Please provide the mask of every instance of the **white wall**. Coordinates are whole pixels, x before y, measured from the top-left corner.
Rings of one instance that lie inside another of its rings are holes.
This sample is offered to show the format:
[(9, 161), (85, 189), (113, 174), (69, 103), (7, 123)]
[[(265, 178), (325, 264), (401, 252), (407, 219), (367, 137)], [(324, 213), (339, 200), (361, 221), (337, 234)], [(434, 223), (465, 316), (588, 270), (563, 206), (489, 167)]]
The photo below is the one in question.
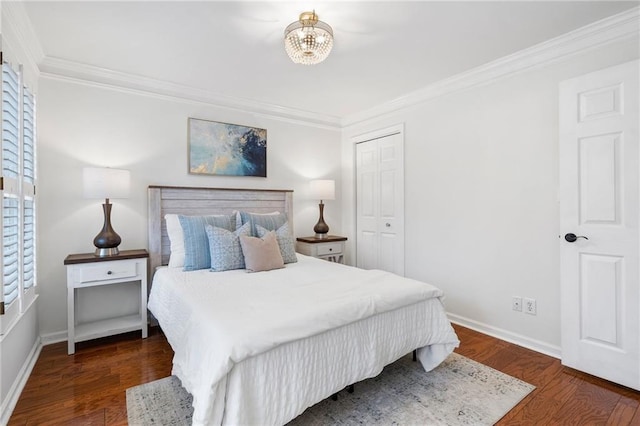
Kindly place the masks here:
[(36, 303), (34, 302), (28, 308), (7, 334), (3, 336), (0, 343), (0, 424), (5, 425), (7, 421), (34, 366), (41, 349), (38, 326)]
[[(147, 248), (147, 185), (164, 185), (215, 187), (294, 189), (294, 222), (296, 235), (310, 235), (317, 218), (317, 200), (308, 199), (308, 181), (313, 178), (324, 177), (336, 179), (340, 186), (340, 132), (335, 129), (319, 128), (199, 103), (81, 83), (44, 75), (40, 82), (38, 112), (39, 116), (38, 187), (39, 217), (38, 269), (40, 298), (39, 313), (41, 334), (50, 340), (66, 339), (66, 278), (63, 260), (70, 253), (93, 252), (92, 240), (101, 228), (103, 219), (100, 200), (83, 199), (82, 193), (81, 168), (91, 165), (125, 168), (131, 171), (132, 187), (130, 199), (113, 200), (112, 224), (122, 238), (121, 249)], [(268, 132), (268, 178), (234, 177), (191, 175), (187, 174), (187, 117), (198, 118), (266, 128)], [(129, 310), (134, 306), (135, 289), (121, 288), (116, 298), (107, 299), (95, 296), (99, 309)], [(341, 206), (339, 200), (327, 205), (327, 221), (339, 232)]]
[[(446, 295), (446, 307), (452, 318), (505, 337), (511, 337), (552, 353), (559, 354), (560, 332), (559, 212), (557, 200), (558, 178), (558, 83), (565, 79), (637, 58), (639, 54), (638, 38), (597, 49), (546, 67), (501, 79), (493, 84), (435, 98), (416, 107), (393, 113), (345, 129), (343, 137), (343, 230), (354, 238), (355, 203), (345, 201), (354, 199), (353, 136), (399, 123), (405, 125), (405, 176), (406, 276), (430, 282), (442, 288)], [(537, 317), (511, 311), (511, 297), (515, 295), (537, 299)]]

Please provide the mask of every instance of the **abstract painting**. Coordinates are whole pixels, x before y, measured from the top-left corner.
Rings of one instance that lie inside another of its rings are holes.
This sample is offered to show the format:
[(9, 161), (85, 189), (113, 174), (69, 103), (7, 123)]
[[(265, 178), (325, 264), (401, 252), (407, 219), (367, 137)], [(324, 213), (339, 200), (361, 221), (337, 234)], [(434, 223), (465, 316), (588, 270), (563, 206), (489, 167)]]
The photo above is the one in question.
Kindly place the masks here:
[(267, 141), (267, 130), (263, 129), (226, 123), (189, 118), (188, 128), (189, 150), (189, 173), (196, 174), (240, 176), (251, 176), (266, 177)]

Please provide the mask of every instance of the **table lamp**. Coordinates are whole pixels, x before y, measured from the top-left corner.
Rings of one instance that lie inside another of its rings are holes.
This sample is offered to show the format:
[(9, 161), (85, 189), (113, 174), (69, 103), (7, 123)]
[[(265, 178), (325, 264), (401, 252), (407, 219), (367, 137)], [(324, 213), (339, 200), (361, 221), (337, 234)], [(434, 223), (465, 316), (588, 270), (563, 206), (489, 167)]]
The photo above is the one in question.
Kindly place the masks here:
[(326, 238), (329, 228), (325, 222), (323, 216), (324, 207), (323, 200), (335, 200), (335, 180), (313, 180), (310, 182), (311, 196), (315, 199), (320, 199), (319, 208), (319, 219), (314, 227), (315, 237), (321, 239)]
[(109, 203), (109, 199), (116, 198), (128, 198), (130, 187), (130, 172), (127, 170), (106, 168), (90, 167), (85, 167), (83, 172), (84, 198), (104, 198), (105, 202), (103, 205), (104, 221), (103, 228), (94, 239), (93, 242), (96, 248), (95, 255), (99, 257), (113, 256), (119, 253), (118, 247), (121, 242), (120, 236), (113, 230), (110, 219), (112, 204)]

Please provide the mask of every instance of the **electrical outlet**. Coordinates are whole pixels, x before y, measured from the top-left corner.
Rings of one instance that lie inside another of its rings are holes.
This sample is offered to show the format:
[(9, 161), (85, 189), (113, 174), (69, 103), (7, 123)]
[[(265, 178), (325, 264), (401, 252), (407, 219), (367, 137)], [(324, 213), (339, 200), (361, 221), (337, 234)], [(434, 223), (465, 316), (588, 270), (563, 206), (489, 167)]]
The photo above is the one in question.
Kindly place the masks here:
[(522, 298), (518, 296), (513, 296), (512, 299), (512, 310), (521, 312), (522, 310)]
[(529, 298), (525, 298), (523, 299), (524, 303), (524, 312), (531, 315), (536, 315), (537, 313), (537, 304), (536, 299)]

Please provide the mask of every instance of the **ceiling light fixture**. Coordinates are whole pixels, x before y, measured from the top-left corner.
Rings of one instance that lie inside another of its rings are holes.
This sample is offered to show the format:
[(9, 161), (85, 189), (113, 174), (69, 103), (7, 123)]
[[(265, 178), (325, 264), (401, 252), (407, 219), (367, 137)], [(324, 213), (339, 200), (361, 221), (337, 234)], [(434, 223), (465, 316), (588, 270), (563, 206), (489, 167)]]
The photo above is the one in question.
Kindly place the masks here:
[(293, 22), (285, 29), (284, 38), (285, 50), (294, 63), (309, 65), (320, 63), (327, 58), (333, 46), (333, 32), (331, 27), (318, 19), (318, 15), (314, 11), (301, 13), (297, 22)]

